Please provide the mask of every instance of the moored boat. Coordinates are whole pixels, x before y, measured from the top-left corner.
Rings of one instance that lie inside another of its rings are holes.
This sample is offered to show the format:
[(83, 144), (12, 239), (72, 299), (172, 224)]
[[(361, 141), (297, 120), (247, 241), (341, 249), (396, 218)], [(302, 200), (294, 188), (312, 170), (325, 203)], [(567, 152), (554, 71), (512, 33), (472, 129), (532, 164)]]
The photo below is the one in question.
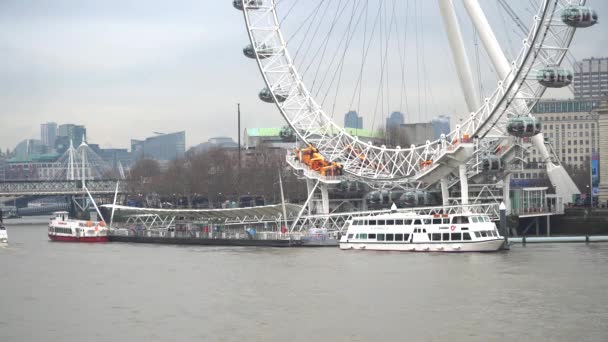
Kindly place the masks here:
[(0, 222), (0, 243), (6, 244), (7, 242), (8, 244), (8, 237), (6, 227), (2, 224), (4, 223)]
[(487, 215), (459, 213), (461, 214), (420, 215), (412, 213), (390, 213), (374, 216), (356, 217), (351, 220), (346, 233), (340, 240), (340, 249), (430, 252), (483, 252), (498, 251), (502, 247), (504, 240), (499, 234), (496, 226)]
[(67, 212), (63, 211), (54, 213), (49, 223), (48, 234), (49, 238), (54, 241), (75, 242), (108, 242), (108, 229), (106, 226), (104, 221), (93, 221), (70, 219)]

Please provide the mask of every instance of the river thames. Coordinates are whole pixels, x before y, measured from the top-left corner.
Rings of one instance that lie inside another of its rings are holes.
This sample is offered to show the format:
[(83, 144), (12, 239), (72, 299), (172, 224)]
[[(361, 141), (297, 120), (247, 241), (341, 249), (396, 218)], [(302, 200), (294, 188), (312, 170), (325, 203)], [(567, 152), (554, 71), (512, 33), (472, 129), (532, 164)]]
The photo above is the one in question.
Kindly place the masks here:
[(97, 244), (60, 243), (48, 241), (45, 225), (8, 226), (10, 245), (0, 249), (3, 276), (0, 285), (0, 341), (353, 341), (608, 341), (608, 244), (549, 244), (524, 247), (515, 246), (508, 252), (489, 254), (424, 254), (360, 251), (341, 251), (336, 248), (312, 249), (299, 248), (281, 249), (272, 248), (134, 245), (117, 243)]

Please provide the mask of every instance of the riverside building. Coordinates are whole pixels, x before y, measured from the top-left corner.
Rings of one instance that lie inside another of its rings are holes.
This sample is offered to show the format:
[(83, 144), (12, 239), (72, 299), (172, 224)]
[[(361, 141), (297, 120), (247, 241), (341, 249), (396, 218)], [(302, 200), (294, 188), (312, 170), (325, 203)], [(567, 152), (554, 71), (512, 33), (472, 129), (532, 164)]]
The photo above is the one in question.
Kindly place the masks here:
[[(552, 150), (562, 163), (571, 166), (582, 167), (589, 164), (592, 154), (599, 152), (599, 129), (597, 108), (599, 108), (601, 101), (597, 100), (582, 100), (571, 99), (567, 100), (547, 100), (539, 102), (534, 108), (532, 113), (542, 124), (542, 130), (545, 138), (551, 145)], [(513, 179), (546, 179), (546, 170), (541, 155), (533, 146), (528, 157), (528, 162), (524, 170), (513, 175)]]

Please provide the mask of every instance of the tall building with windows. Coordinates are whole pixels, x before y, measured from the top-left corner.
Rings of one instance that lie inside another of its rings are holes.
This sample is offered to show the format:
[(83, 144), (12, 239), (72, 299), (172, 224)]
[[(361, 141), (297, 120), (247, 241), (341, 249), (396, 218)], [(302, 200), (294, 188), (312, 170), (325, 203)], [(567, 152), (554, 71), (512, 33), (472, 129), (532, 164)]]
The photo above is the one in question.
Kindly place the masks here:
[(395, 127), (399, 127), (401, 125), (405, 123), (405, 115), (398, 111), (394, 111), (396, 112), (392, 112), (387, 120), (386, 124), (387, 128)]
[[(580, 168), (589, 165), (593, 153), (599, 152), (599, 129), (597, 109), (600, 105), (600, 101), (594, 100), (571, 100), (547, 100), (539, 102), (533, 109), (533, 114), (542, 124), (542, 131), (546, 140), (551, 143), (551, 148), (562, 164)], [(537, 149), (531, 147), (526, 168), (520, 173), (515, 174), (513, 178), (530, 179), (546, 178), (546, 170), (541, 156)]]
[(574, 77), (573, 81), (574, 95), (576, 99), (595, 99), (608, 98), (608, 57), (604, 57), (602, 58), (591, 58), (576, 62), (574, 65)]
[(78, 147), (86, 136), (86, 127), (82, 125), (68, 124), (63, 124), (58, 126), (56, 136), (55, 143), (55, 147), (56, 151), (60, 154), (64, 152), (68, 149), (70, 145), (70, 141), (73, 143), (74, 147)]
[(41, 140), (44, 145), (48, 147), (54, 148), (55, 144), (57, 129), (57, 123), (53, 122), (47, 122), (49, 123), (41, 124)]
[(363, 118), (355, 111), (349, 111), (349, 112), (345, 114), (344, 121), (344, 127), (351, 128), (359, 129), (363, 129)]
[(166, 134), (160, 134), (156, 136), (146, 138), (145, 140), (131, 140), (131, 151), (135, 161), (142, 158), (148, 158), (161, 161), (168, 161), (183, 157), (185, 153), (185, 131)]
[(433, 128), (434, 137), (435, 139), (439, 139), (441, 135), (442, 134), (446, 134), (450, 133), (450, 117), (446, 115), (439, 115), (439, 116), (433, 119), (432, 118), (431, 124)]

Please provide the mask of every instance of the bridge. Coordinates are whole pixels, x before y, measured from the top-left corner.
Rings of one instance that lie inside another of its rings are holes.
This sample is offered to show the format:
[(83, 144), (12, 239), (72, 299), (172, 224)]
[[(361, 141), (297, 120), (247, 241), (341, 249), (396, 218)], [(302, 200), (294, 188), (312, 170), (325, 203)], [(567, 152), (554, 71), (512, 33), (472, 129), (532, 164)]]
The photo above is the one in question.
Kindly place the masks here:
[[(0, 182), (0, 196), (37, 196), (70, 195), (79, 195), (86, 194), (85, 190), (82, 186), (82, 181), (78, 180), (64, 180), (62, 181), (34, 181), (12, 182)], [(87, 180), (86, 186), (90, 193), (94, 195), (107, 194), (115, 194), (116, 188), (117, 180)], [(119, 194), (126, 193), (126, 185), (123, 181), (119, 186), (118, 190)]]

